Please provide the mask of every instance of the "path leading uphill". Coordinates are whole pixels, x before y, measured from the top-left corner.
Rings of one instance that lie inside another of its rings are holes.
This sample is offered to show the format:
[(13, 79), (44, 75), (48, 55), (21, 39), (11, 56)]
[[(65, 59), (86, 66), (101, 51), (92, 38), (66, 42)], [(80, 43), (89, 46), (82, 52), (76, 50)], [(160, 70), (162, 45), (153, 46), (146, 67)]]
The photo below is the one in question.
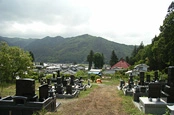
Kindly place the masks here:
[(56, 114), (65, 115), (127, 115), (123, 109), (122, 108), (122, 98), (118, 96), (118, 95), (117, 91), (116, 86), (101, 84), (99, 84), (99, 87), (95, 88), (89, 95), (83, 98), (78, 98), (67, 100), (60, 100), (61, 104), (56, 113), (51, 113), (49, 114), (58, 115)]

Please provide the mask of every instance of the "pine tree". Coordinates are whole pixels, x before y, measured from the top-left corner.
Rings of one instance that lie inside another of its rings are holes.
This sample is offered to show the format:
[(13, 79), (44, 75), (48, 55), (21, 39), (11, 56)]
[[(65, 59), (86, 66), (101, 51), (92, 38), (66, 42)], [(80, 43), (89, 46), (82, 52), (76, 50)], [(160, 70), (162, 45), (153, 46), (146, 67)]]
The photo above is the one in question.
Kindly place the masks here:
[(115, 63), (119, 62), (118, 61), (118, 58), (113, 49), (111, 56), (110, 63), (111, 68)]
[(93, 50), (91, 50), (89, 55), (87, 56), (87, 60), (89, 64), (88, 66), (88, 70), (90, 70), (92, 66), (94, 53), (93, 54)]

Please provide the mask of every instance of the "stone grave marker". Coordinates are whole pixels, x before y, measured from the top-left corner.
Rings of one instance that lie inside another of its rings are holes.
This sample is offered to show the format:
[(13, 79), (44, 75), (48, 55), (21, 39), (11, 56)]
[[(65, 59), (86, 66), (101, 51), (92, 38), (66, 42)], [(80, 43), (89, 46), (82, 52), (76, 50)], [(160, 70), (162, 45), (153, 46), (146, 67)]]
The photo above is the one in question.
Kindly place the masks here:
[(62, 78), (62, 82), (65, 80), (63, 75)]
[(20, 79), (16, 80), (16, 96), (22, 96), (27, 97), (27, 101), (36, 101), (37, 97), (37, 95), (35, 93), (35, 81), (32, 79), (28, 79), (24, 78), (26, 79)]
[(60, 77), (60, 70), (58, 70), (57, 73), (57, 77)]
[(124, 80), (120, 80), (120, 87), (119, 85), (120, 89), (122, 89), (125, 84), (125, 81)]
[(133, 76), (131, 76), (133, 75), (129, 76), (128, 85), (130, 90), (132, 88), (134, 84), (133, 80)]
[(140, 72), (140, 77), (139, 75), (140, 79), (139, 85), (144, 85), (144, 72)]
[(66, 88), (66, 94), (72, 94), (72, 85), (67, 85)]
[(57, 85), (61, 85), (62, 83), (62, 78), (61, 77), (57, 77)]
[(168, 78), (167, 85), (165, 85), (164, 90), (163, 92), (162, 90), (162, 94), (166, 97), (167, 97), (167, 103), (174, 103), (174, 66), (169, 66), (168, 69)]
[(71, 78), (70, 81), (70, 85), (74, 85), (74, 81), (75, 77), (76, 76), (72, 75), (69, 77)]
[(39, 100), (42, 101), (43, 101), (48, 98), (48, 93), (49, 89), (48, 84), (45, 84), (39, 87)]
[(161, 84), (158, 82), (151, 82), (150, 84), (149, 82), (149, 86), (148, 95), (149, 101), (152, 101), (152, 98), (157, 98), (157, 101), (160, 101), (161, 93)]
[(153, 82), (159, 81), (158, 72), (159, 71), (155, 71), (154, 73), (154, 77)]
[(67, 81), (64, 80), (63, 83), (63, 87), (66, 87), (67, 85)]
[(148, 82), (149, 84), (150, 80), (150, 75), (146, 75), (146, 82)]
[(58, 85), (56, 89), (56, 93), (61, 94), (63, 94), (63, 87), (60, 85)]
[(169, 86), (173, 86), (174, 84), (174, 66), (169, 66), (168, 69), (168, 78), (167, 83)]
[(46, 84), (51, 85), (51, 81), (48, 77), (47, 82), (48, 83)]
[(54, 73), (53, 74), (53, 79), (57, 78), (56, 77)]

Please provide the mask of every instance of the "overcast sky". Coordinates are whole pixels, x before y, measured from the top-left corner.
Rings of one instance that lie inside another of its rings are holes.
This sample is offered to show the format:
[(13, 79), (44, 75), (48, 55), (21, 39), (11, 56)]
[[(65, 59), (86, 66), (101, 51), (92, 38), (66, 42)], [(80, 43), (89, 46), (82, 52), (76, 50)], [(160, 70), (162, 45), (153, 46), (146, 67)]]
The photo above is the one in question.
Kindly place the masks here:
[(159, 34), (159, 28), (166, 16), (168, 7), (173, 0), (0, 0), (0, 36), (11, 37), (34, 38), (42, 38), (46, 36), (50, 36), (53, 37), (57, 36), (68, 37), (72, 37), (84, 34), (90, 34), (90, 35), (102, 37), (109, 40), (129, 45), (139, 45), (142, 41), (146, 45), (151, 43), (151, 41), (154, 36)]

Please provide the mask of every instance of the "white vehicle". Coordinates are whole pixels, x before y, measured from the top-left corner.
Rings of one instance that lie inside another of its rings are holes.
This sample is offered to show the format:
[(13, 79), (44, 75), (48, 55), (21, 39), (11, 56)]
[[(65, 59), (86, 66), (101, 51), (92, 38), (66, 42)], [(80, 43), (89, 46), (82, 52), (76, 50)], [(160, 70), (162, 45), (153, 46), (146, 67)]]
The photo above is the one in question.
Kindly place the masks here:
[(51, 73), (56, 72), (61, 69), (59, 68), (61, 67), (53, 66), (48, 66), (50, 67), (46, 67), (46, 71), (44, 72), (49, 73)]

